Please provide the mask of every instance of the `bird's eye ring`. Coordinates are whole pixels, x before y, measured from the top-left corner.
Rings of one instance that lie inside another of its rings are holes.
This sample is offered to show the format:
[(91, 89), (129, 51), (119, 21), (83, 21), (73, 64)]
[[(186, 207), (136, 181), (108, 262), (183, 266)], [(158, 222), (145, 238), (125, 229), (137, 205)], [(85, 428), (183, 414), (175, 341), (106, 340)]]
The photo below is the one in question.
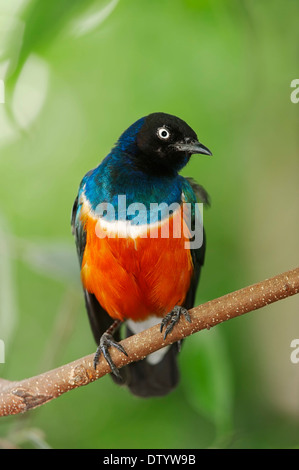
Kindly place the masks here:
[(162, 127), (158, 129), (157, 132), (158, 137), (163, 140), (168, 140), (170, 136), (170, 132), (164, 127)]

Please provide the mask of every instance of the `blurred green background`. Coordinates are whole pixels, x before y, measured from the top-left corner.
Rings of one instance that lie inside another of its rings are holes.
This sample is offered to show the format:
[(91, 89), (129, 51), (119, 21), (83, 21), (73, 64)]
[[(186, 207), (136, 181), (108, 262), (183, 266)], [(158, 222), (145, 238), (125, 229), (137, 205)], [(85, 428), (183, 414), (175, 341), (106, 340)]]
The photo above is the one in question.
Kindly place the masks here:
[[(299, 104), (290, 102), (291, 80), (298, 78), (299, 40), (298, 20), (299, 6), (298, 0), (143, 0), (82, 1), (76, 0), (0, 0), (0, 77), (5, 83), (5, 103), (0, 104), (0, 336), (5, 342), (6, 362), (0, 365), (0, 376), (12, 380), (29, 377), (93, 352), (95, 347), (84, 306), (75, 247), (70, 228), (70, 212), (81, 178), (106, 155), (123, 130), (140, 117), (155, 111), (169, 112), (185, 119), (197, 132), (200, 140), (213, 151), (213, 157), (194, 156), (182, 174), (196, 179), (211, 195), (212, 207), (204, 213), (208, 241), (206, 261), (196, 301), (200, 303), (298, 266), (298, 149)], [(0, 447), (107, 448), (203, 448), (211, 447), (254, 448), (299, 447), (299, 366), (290, 362), (291, 340), (299, 337), (298, 300), (296, 296), (193, 336), (186, 340), (179, 359), (182, 379), (178, 388), (168, 397), (144, 401), (131, 396), (126, 389), (118, 388), (108, 376), (88, 386), (73, 391), (25, 415), (0, 419)]]

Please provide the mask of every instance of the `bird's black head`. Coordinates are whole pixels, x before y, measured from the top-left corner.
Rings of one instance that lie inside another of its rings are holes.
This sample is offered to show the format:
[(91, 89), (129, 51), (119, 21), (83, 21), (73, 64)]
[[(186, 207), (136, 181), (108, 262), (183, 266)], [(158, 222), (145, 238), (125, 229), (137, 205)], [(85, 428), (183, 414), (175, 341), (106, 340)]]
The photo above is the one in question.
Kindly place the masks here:
[(192, 154), (198, 154), (213, 155), (205, 146), (198, 142), (197, 135), (187, 123), (175, 116), (163, 113), (153, 113), (139, 120), (123, 133), (118, 142), (116, 148), (120, 149), (126, 156), (134, 167), (151, 174), (155, 174), (159, 175), (176, 173), (187, 164)]

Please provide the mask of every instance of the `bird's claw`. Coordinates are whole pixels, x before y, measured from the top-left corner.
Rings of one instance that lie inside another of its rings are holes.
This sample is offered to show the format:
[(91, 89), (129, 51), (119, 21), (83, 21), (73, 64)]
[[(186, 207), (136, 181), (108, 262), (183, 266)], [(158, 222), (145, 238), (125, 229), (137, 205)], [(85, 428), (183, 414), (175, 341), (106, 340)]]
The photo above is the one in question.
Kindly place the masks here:
[(172, 311), (167, 314), (163, 319), (160, 326), (160, 332), (162, 333), (164, 326), (165, 328), (164, 336), (164, 340), (165, 340), (167, 336), (173, 329), (175, 325), (179, 322), (181, 315), (184, 315), (185, 319), (190, 323), (191, 323), (191, 318), (189, 313), (187, 309), (181, 306), (175, 306)]
[(103, 352), (104, 357), (109, 365), (111, 369), (111, 371), (117, 378), (122, 379), (122, 378), (118, 369), (113, 362), (109, 352), (109, 347), (114, 347), (127, 356), (127, 353), (121, 344), (116, 341), (111, 334), (105, 332), (101, 337), (100, 342), (96, 351), (94, 358), (93, 364), (95, 369), (96, 369), (100, 357)]

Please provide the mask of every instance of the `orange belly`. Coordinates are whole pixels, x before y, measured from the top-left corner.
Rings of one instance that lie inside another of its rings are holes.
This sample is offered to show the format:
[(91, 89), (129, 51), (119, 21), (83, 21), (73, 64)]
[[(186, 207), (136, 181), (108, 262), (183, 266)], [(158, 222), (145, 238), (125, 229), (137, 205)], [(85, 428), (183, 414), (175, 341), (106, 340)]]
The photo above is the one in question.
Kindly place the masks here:
[(95, 295), (101, 305), (113, 319), (141, 321), (152, 315), (162, 317), (172, 310), (175, 305), (181, 305), (184, 301), (189, 288), (193, 270), (193, 266), (188, 241), (183, 232), (179, 238), (173, 237), (173, 224), (176, 217), (180, 217), (180, 221), (184, 224), (180, 210), (178, 215), (171, 216), (169, 222), (169, 238), (160, 237), (151, 239), (149, 229), (147, 229), (147, 236), (132, 238), (111, 237), (99, 238), (96, 233), (97, 220), (86, 215), (81, 218), (87, 234), (86, 245), (82, 262), (81, 275), (84, 288)]

